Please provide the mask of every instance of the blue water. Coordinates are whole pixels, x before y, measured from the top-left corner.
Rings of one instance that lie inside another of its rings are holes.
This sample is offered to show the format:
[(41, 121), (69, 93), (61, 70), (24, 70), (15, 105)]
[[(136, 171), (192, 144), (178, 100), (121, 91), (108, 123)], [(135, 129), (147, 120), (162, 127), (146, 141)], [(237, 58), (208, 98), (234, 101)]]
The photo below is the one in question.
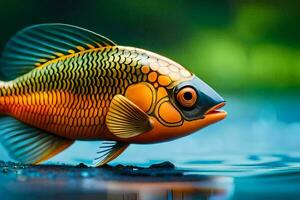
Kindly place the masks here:
[[(290, 94), (284, 95), (242, 95), (236, 96), (228, 95), (226, 98), (228, 103), (224, 109), (229, 112), (227, 119), (197, 132), (189, 136), (174, 141), (152, 145), (131, 145), (119, 158), (110, 163), (113, 165), (121, 164), (128, 165), (135, 165), (143, 167), (156, 163), (168, 160), (172, 162), (180, 170), (185, 170), (185, 175), (206, 175), (209, 177), (222, 177), (226, 179), (224, 188), (226, 195), (220, 199), (300, 199), (300, 116), (298, 113), (300, 106), (299, 102), (300, 96)], [(48, 161), (48, 163), (63, 163), (76, 164), (83, 162), (90, 165), (101, 142), (78, 142), (63, 153)], [(3, 155), (3, 159), (9, 159), (7, 155)], [(218, 199), (213, 195), (211, 199)], [(197, 198), (191, 197), (191, 199), (199, 199)]]

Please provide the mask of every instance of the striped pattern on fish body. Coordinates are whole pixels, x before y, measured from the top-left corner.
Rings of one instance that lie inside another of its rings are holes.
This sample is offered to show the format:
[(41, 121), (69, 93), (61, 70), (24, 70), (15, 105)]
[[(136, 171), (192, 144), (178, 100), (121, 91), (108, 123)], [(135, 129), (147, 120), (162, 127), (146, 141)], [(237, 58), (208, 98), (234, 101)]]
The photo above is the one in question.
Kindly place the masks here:
[(147, 82), (151, 84), (156, 88), (161, 86), (166, 87), (179, 80), (184, 78), (188, 78), (192, 75), (182, 67), (166, 58), (144, 50), (127, 47), (104, 47), (104, 48), (88, 50), (54, 60), (48, 62), (26, 74), (16, 79), (5, 84), (1, 91), (0, 101), (5, 101), (5, 112), (28, 124), (38, 127), (55, 134), (74, 139), (90, 139), (105, 138), (105, 134), (109, 134), (105, 125), (105, 119), (111, 100), (116, 94), (120, 94), (124, 95), (128, 86), (140, 82)]
[(0, 81), (0, 122), (2, 126), (0, 133), (0, 140), (13, 158), (22, 162), (37, 164), (49, 159), (73, 144), (75, 140), (106, 140), (99, 150), (94, 164), (99, 167), (118, 157), (130, 144), (149, 144), (172, 140), (184, 136), (225, 118), (226, 112), (216, 110), (225, 104), (224, 99), (205, 83), (176, 62), (152, 52), (136, 48), (117, 45), (108, 39), (91, 31), (70, 25), (60, 24), (43, 24), (26, 28), (18, 33), (8, 42), (0, 62), (0, 75), (4, 76), (5, 81)]

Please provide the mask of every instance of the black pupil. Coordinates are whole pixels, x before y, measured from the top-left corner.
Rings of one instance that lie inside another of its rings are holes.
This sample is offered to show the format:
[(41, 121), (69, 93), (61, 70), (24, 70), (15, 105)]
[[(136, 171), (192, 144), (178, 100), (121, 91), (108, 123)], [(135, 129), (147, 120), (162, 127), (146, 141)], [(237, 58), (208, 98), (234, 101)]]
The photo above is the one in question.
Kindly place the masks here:
[(185, 92), (183, 96), (185, 100), (189, 100), (188, 101), (192, 99), (193, 97), (191, 92)]

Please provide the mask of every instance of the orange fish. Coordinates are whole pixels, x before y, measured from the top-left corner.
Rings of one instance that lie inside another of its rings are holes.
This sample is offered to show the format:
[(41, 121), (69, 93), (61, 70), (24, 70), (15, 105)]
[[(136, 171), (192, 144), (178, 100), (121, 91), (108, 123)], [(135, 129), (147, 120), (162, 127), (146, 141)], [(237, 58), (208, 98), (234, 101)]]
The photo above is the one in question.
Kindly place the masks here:
[(74, 26), (62, 24), (42, 24), (27, 28), (17, 33), (8, 43), (3, 53), (0, 71), (5, 81), (0, 81), (0, 107), (2, 132), (1, 140), (13, 158), (25, 163), (38, 164), (54, 156), (73, 144), (75, 140), (101, 140), (105, 141), (94, 163), (97, 167), (105, 164), (118, 156), (131, 144), (145, 144), (162, 142), (171, 140), (185, 136), (206, 126), (225, 118), (227, 112), (216, 110), (225, 105), (224, 99), (206, 84), (179, 64), (167, 58), (146, 50), (118, 45), (106, 38), (93, 32)]

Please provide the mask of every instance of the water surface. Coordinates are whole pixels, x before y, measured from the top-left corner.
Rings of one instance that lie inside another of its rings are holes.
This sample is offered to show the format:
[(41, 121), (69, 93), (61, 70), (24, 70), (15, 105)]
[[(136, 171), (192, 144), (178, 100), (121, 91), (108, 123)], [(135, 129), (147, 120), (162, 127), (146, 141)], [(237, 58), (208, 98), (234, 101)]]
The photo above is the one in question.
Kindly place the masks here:
[[(132, 145), (117, 159), (110, 163), (113, 167), (119, 164), (147, 167), (154, 163), (169, 161), (175, 164), (176, 168), (172, 170), (163, 170), (159, 172), (148, 171), (143, 174), (127, 174), (116, 172), (117, 176), (114, 178), (102, 179), (106, 171), (95, 171), (89, 168), (86, 175), (77, 179), (67, 177), (50, 181), (46, 178), (39, 179), (31, 178), (26, 187), (21, 184), (19, 188), (23, 188), (20, 195), (27, 191), (31, 195), (30, 191), (39, 188), (36, 183), (42, 188), (47, 185), (54, 186), (49, 188), (56, 192), (77, 194), (77, 197), (101, 199), (300, 199), (300, 151), (299, 147), (300, 135), (300, 117), (296, 111), (300, 110), (299, 97), (291, 94), (276, 96), (266, 94), (262, 96), (245, 95), (227, 97), (228, 104), (225, 108), (229, 114), (226, 120), (197, 132), (187, 137), (166, 143), (151, 145)], [(101, 142), (78, 142), (70, 148), (47, 163), (77, 164), (81, 162), (90, 165)], [(47, 168), (46, 173), (52, 174), (51, 168)], [(4, 153), (2, 159), (9, 159)], [(57, 184), (62, 184), (59, 191)], [(63, 172), (68, 173), (68, 169)], [(13, 185), (17, 183), (13, 181)]]

